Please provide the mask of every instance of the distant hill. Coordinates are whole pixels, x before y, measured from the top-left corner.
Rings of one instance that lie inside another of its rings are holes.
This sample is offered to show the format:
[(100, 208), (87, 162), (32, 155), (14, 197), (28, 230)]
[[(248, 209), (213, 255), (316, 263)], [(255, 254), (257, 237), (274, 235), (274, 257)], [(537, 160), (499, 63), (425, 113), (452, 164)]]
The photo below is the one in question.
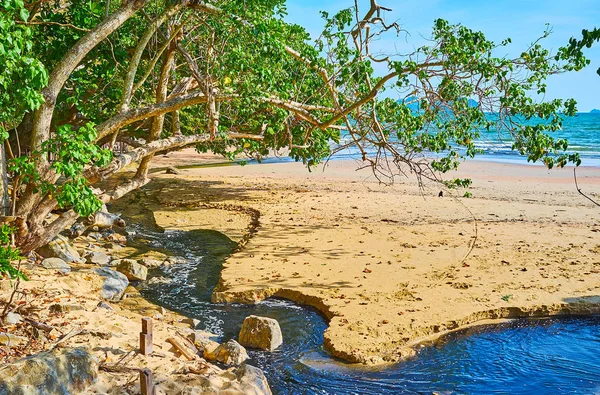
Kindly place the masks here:
[(594, 109), (590, 111), (590, 113), (599, 114), (600, 114), (600, 109)]

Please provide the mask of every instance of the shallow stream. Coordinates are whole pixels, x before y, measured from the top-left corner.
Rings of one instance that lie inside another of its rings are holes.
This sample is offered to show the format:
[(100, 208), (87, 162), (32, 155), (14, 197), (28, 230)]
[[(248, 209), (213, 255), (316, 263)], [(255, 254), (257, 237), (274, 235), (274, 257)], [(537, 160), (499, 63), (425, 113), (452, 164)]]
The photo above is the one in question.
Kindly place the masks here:
[(224, 235), (214, 231), (161, 231), (137, 228), (138, 235), (132, 244), (185, 258), (184, 262), (150, 272), (152, 276), (169, 278), (170, 282), (141, 285), (140, 290), (144, 297), (159, 305), (200, 320), (199, 328), (217, 334), (219, 342), (237, 337), (242, 321), (250, 314), (272, 317), (280, 321), (285, 343), (273, 353), (250, 351), (250, 363), (264, 370), (274, 394), (455, 394), (517, 393), (522, 394), (583, 394), (600, 393), (600, 317), (539, 320), (533, 321), (520, 320), (492, 327), (473, 329), (448, 336), (443, 345), (421, 349), (417, 357), (406, 362), (383, 368), (362, 368), (350, 367), (329, 357), (323, 350), (323, 333), (327, 326), (326, 320), (315, 309), (302, 307), (283, 300), (270, 300), (254, 305), (210, 304), (210, 295), (219, 278), (223, 260), (237, 245)]

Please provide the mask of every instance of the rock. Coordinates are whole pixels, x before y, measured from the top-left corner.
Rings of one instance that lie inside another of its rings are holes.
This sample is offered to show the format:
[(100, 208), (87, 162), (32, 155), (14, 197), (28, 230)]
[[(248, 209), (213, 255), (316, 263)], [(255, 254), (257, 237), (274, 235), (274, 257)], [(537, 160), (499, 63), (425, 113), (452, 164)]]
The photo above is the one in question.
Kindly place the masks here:
[(107, 303), (102, 301), (100, 302), (99, 302), (94, 310), (101, 309), (112, 311), (114, 311), (114, 308)]
[(108, 266), (114, 267), (118, 266), (123, 263), (137, 263), (137, 261), (133, 259), (114, 259), (110, 262), (109, 262)]
[(194, 329), (200, 324), (200, 320), (191, 318), (185, 318), (178, 321), (189, 325)]
[(100, 293), (100, 295), (103, 299), (111, 301), (119, 301), (122, 297), (126, 289), (129, 284), (127, 277), (123, 274), (119, 272), (106, 267), (102, 267), (94, 270), (95, 273), (103, 277), (104, 279), (103, 287)]
[(76, 222), (78, 223), (73, 224), (70, 229), (69, 228), (68, 234), (70, 238), (75, 238), (80, 236), (87, 230), (87, 226), (85, 224), (81, 222)]
[(148, 268), (151, 269), (157, 268), (163, 265), (163, 261), (159, 260), (146, 258), (142, 258), (136, 262), (142, 265), (143, 265)]
[(126, 222), (118, 215), (110, 213), (106, 211), (99, 211), (94, 214), (88, 217), (87, 221), (92, 227), (96, 227), (100, 229), (111, 229), (115, 227), (124, 229), (126, 226)]
[(49, 309), (51, 313), (67, 313), (73, 311), (80, 311), (84, 310), (84, 306), (77, 304), (57, 304), (59, 303), (51, 305)]
[(0, 345), (7, 346), (16, 346), (20, 345), (25, 344), (29, 341), (29, 339), (21, 336), (17, 336), (9, 333), (1, 332), (0, 333)]
[(187, 262), (187, 260), (183, 257), (176, 256), (172, 256), (167, 258), (163, 261), (162, 265), (167, 266), (169, 266), (175, 264), (182, 264)]
[(215, 353), (216, 349), (221, 345), (215, 341), (209, 340), (202, 344), (203, 348), (203, 355), (206, 360), (215, 360)]
[(270, 318), (251, 315), (244, 320), (239, 336), (239, 342), (246, 347), (270, 351), (274, 350), (283, 343), (282, 333), (278, 322), (274, 319)]
[(146, 285), (148, 285), (169, 284), (172, 280), (168, 278), (160, 276), (156, 276), (158, 277), (154, 277), (147, 281)]
[(141, 281), (145, 281), (147, 277), (148, 269), (144, 266), (136, 262), (131, 262), (131, 260), (123, 260), (116, 268), (116, 270), (125, 275), (129, 280), (134, 281), (138, 280)]
[(71, 268), (63, 259), (59, 258), (47, 258), (42, 261), (41, 265), (45, 268), (49, 270), (52, 270), (60, 272), (61, 274), (65, 274), (71, 272)]
[(22, 316), (16, 313), (10, 312), (9, 312), (4, 319), (4, 323), (7, 325), (16, 325), (22, 322)]
[(175, 167), (168, 167), (166, 171), (166, 174), (179, 175), (180, 173), (180, 171)]
[(92, 232), (87, 236), (98, 240), (104, 236), (99, 233), (93, 233), (97, 232), (101, 229), (111, 229), (114, 227), (121, 228), (125, 228), (126, 224), (124, 220), (118, 215), (112, 214), (107, 211), (105, 208), (87, 217), (82, 219), (71, 227), (69, 231), (70, 238), (75, 238), (83, 235), (86, 231), (91, 230)]
[(101, 240), (103, 236), (98, 232), (91, 232), (86, 236), (89, 238), (95, 241), (97, 241)]
[(98, 362), (85, 348), (66, 348), (37, 354), (0, 367), (0, 394), (59, 395), (81, 393), (88, 387), (96, 381), (98, 373)]
[(265, 394), (263, 395), (272, 394), (266, 378), (262, 370), (251, 365), (243, 364), (234, 370), (233, 372), (239, 382), (241, 392), (247, 395), (258, 395)]
[(239, 365), (249, 358), (245, 348), (236, 341), (232, 339), (227, 342), (220, 345), (213, 349), (214, 345), (214, 342), (208, 343), (204, 348), (204, 358), (208, 360), (214, 360), (229, 365)]
[(126, 245), (127, 240), (126, 236), (116, 233), (112, 233), (106, 237), (106, 240), (112, 242), (124, 245), (125, 243)]
[(120, 244), (112, 242), (107, 242), (109, 243), (105, 243), (103, 247), (110, 250), (121, 249), (122, 247)]
[(68, 239), (60, 235), (58, 235), (50, 242), (46, 246), (40, 247), (37, 251), (42, 257), (47, 258), (59, 258), (63, 260), (68, 263), (74, 262), (77, 263), (82, 263), (83, 261), (81, 257), (77, 251), (69, 244)]
[(86, 263), (104, 266), (108, 265), (111, 260), (111, 257), (109, 256), (104, 252), (100, 251), (90, 251), (85, 255)]
[(214, 345), (212, 349), (213, 352), (216, 347), (218, 347), (218, 343), (215, 342), (211, 340), (210, 339), (211, 334), (201, 331), (193, 331), (188, 337), (188, 339), (198, 347), (204, 350), (206, 349), (206, 345), (209, 344), (214, 343)]

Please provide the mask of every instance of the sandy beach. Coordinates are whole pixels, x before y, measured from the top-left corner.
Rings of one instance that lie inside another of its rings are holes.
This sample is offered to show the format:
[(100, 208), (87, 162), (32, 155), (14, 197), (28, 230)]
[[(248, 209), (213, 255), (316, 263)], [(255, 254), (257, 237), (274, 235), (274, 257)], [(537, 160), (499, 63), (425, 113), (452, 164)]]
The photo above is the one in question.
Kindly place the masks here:
[[(431, 183), (420, 189), (413, 179), (398, 180), (392, 187), (378, 184), (367, 170), (355, 171), (358, 163), (351, 161), (331, 161), (324, 172), (320, 169), (309, 173), (301, 164), (289, 163), (182, 169), (178, 176), (155, 173), (152, 187), (162, 205), (183, 207), (201, 204), (213, 208), (251, 208), (259, 213), (258, 225), (245, 246), (226, 261), (213, 301), (253, 303), (274, 295), (316, 307), (330, 320), (325, 335), (325, 346), (330, 353), (346, 361), (373, 364), (397, 361), (414, 354), (414, 349), (452, 330), (505, 318), (600, 313), (600, 238), (600, 209), (580, 195), (575, 188), (572, 169), (550, 171), (540, 166), (495, 163), (480, 161), (466, 162), (456, 176), (473, 178), (472, 198), (459, 198), (462, 192), (444, 190), (444, 197), (438, 197), (441, 185)], [(197, 215), (156, 213), (157, 222), (163, 226), (183, 226), (187, 229), (206, 228), (227, 231), (227, 223), (212, 220), (200, 211)], [(592, 198), (600, 196), (600, 169), (581, 167), (578, 171), (579, 186)], [(160, 158), (154, 166), (172, 165), (189, 158), (190, 152), (185, 151)]]
[[(250, 165), (182, 167), (179, 175), (165, 174), (165, 166), (188, 164), (197, 158), (191, 149), (159, 158), (152, 173), (153, 182), (142, 190), (126, 196), (112, 207), (132, 221), (151, 227), (184, 230), (206, 229), (221, 232), (239, 247), (224, 263), (219, 283), (211, 296), (214, 302), (256, 303), (269, 297), (280, 297), (317, 308), (329, 321), (323, 338), (327, 352), (347, 362), (375, 365), (402, 360), (451, 331), (513, 318), (600, 313), (600, 209), (575, 190), (572, 169), (549, 171), (541, 167), (476, 161), (465, 164), (456, 176), (473, 178), (472, 198), (461, 198), (462, 192), (445, 190), (432, 183), (419, 188), (414, 179), (405, 179), (388, 186), (379, 184), (367, 170), (356, 171), (356, 161), (331, 161), (325, 171), (308, 172), (300, 163)], [(224, 370), (197, 357), (187, 362), (167, 340), (174, 337), (183, 341), (192, 333), (190, 320), (146, 301), (133, 286), (126, 289), (123, 301), (102, 305), (99, 294), (103, 282), (90, 264), (74, 264), (69, 275), (41, 268), (38, 264), (23, 267), (31, 281), (23, 282), (17, 303), (21, 312), (56, 329), (28, 345), (28, 352), (40, 351), (59, 341), (62, 346), (87, 346), (104, 369), (87, 393), (137, 393), (137, 369), (148, 368), (154, 372), (158, 393), (174, 393), (189, 385), (241, 394), (256, 390), (256, 382), (249, 382), (234, 368)], [(99, 241), (90, 235), (79, 238), (72, 245), (81, 252), (103, 251), (115, 258), (133, 258), (161, 262), (168, 258), (163, 253)], [(141, 317), (154, 317), (156, 355), (144, 356), (137, 352)], [(600, 168), (582, 168), (578, 170), (579, 186), (593, 199), (600, 197)], [(130, 368), (126, 373), (105, 371), (111, 365)], [(4, 281), (1, 295), (8, 297), (11, 288)], [(214, 163), (216, 158), (202, 157), (197, 164)], [(208, 341), (210, 333), (198, 332), (195, 336)], [(66, 342), (60, 339), (75, 332)], [(63, 306), (57, 314), (54, 305)]]

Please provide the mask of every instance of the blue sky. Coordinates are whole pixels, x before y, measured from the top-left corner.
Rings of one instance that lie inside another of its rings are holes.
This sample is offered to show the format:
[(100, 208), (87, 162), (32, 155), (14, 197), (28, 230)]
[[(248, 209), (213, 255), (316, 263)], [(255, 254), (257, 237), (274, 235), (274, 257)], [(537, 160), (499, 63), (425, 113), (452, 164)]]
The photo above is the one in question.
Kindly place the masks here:
[[(483, 31), (489, 39), (499, 42), (508, 37), (514, 41), (506, 50), (506, 54), (516, 56), (543, 33), (547, 22), (554, 32), (544, 42), (544, 47), (554, 50), (568, 43), (568, 39), (573, 36), (580, 37), (582, 29), (591, 29), (596, 26), (600, 26), (600, 0), (472, 0), (419, 0), (413, 1), (379, 0), (379, 4), (394, 10), (385, 14), (388, 22), (398, 21), (411, 35), (407, 37), (402, 36), (392, 40), (387, 40), (377, 43), (381, 48), (390, 52), (404, 52), (424, 43), (423, 37), (429, 37), (433, 23), (436, 18), (444, 18), (453, 23), (460, 23), (472, 29)], [(586, 51), (586, 55), (592, 60), (592, 65), (578, 73), (570, 73), (553, 77), (548, 83), (546, 98), (576, 98), (579, 111), (589, 111), (594, 108), (600, 108), (600, 77), (595, 72), (600, 66), (600, 42), (594, 47)], [(319, 11), (324, 10), (332, 12), (354, 5), (354, 0), (288, 0), (288, 21), (302, 25), (313, 35), (318, 34), (322, 27)], [(367, 10), (369, 0), (359, 0), (359, 5)]]

